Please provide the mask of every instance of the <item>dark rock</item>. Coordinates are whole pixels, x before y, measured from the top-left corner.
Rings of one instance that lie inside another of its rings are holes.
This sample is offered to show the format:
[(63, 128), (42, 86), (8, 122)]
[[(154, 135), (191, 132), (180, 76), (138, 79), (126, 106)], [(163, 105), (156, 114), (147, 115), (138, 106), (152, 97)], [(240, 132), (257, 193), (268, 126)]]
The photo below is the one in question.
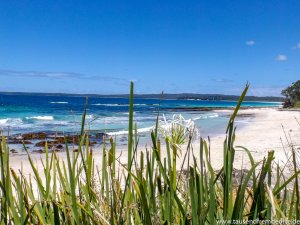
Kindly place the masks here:
[(22, 137), (24, 140), (30, 140), (35, 139), (40, 140), (45, 139), (47, 138), (47, 134), (44, 132), (39, 132), (35, 133), (31, 133), (23, 134)]
[(45, 153), (45, 150), (41, 149), (37, 150), (34, 152), (41, 153)]
[(70, 144), (70, 143), (74, 143), (75, 144), (79, 143), (80, 139), (80, 135), (68, 135), (70, 136), (62, 137), (64, 136), (56, 137), (54, 139), (55, 141), (60, 144), (64, 144), (65, 142), (66, 139), (66, 142)]
[(63, 145), (61, 144), (60, 144), (55, 147), (58, 149), (63, 149)]
[(16, 153), (18, 152), (14, 149), (11, 149), (10, 152), (12, 153)]
[(69, 135), (71, 136), (67, 136), (66, 139), (68, 143), (72, 143), (76, 144), (80, 142), (81, 135), (80, 137), (80, 135)]
[[(62, 149), (64, 144), (65, 144), (65, 139), (68, 144), (78, 144), (80, 140), (80, 136), (78, 135), (70, 135), (72, 136), (62, 137), (56, 137), (52, 140), (48, 140), (47, 143), (49, 148), (51, 148), (55, 146), (59, 149)], [(34, 145), (37, 147), (44, 147), (46, 143), (46, 141), (41, 141), (37, 143)], [(92, 146), (98, 143), (96, 141), (92, 141), (88, 143), (90, 144), (88, 145)]]
[(97, 144), (97, 142), (95, 141), (91, 142), (89, 142), (89, 146), (93, 146)]
[(24, 144), (22, 143), (27, 144), (32, 144), (32, 142), (28, 140), (24, 140), (12, 139), (13, 140), (9, 140), (8, 143), (9, 144)]
[(45, 147), (46, 141), (41, 141), (37, 143), (34, 145), (37, 147)]
[(56, 141), (41, 141), (35, 144), (36, 147), (45, 147), (46, 143), (47, 142), (47, 144), (48, 148), (52, 148), (53, 147), (57, 144), (58, 144)]

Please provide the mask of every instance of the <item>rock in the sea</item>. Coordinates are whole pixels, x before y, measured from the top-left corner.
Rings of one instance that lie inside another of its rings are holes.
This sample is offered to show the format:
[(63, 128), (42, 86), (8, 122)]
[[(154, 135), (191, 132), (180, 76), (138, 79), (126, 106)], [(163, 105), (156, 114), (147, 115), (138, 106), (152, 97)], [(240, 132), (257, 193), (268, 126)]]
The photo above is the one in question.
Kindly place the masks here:
[[(55, 146), (57, 147), (55, 148), (62, 149), (64, 144), (65, 144), (64, 137), (59, 137), (52, 140), (48, 140), (47, 142), (48, 148), (51, 148)], [(73, 141), (72, 137), (66, 137), (66, 140), (68, 144), (76, 144), (80, 142)], [(36, 147), (45, 147), (46, 141), (40, 141), (35, 144)], [(90, 144), (88, 145), (92, 146), (98, 143), (96, 141), (92, 141), (88, 143)], [(79, 140), (80, 139), (76, 140), (79, 141)]]
[(49, 150), (49, 152), (61, 152), (63, 150), (61, 149), (51, 149), (53, 150)]
[(41, 141), (35, 144), (36, 147), (45, 147), (46, 143), (47, 142), (48, 149), (49, 148), (51, 148), (57, 144), (58, 144), (56, 141)]
[(70, 144), (70, 143), (74, 143), (75, 144), (79, 143), (80, 139), (80, 135), (68, 135), (70, 136), (62, 137), (64, 136), (55, 137), (54, 139), (57, 143), (62, 144), (66, 143), (65, 142), (66, 139), (66, 142)]
[(89, 142), (89, 146), (93, 146), (98, 143), (95, 141), (91, 142)]
[(31, 133), (23, 134), (22, 136), (23, 140), (30, 140), (35, 139), (40, 140), (45, 139), (47, 138), (47, 134), (44, 132), (39, 132), (35, 133)]
[(23, 140), (15, 139), (11, 139), (13, 140), (8, 140), (8, 144), (24, 144), (22, 143), (27, 144), (32, 144), (32, 142), (28, 140)]
[(60, 144), (55, 147), (58, 149), (63, 149), (63, 145), (61, 144)]
[(41, 153), (45, 153), (45, 150), (41, 149), (37, 150), (34, 152)]

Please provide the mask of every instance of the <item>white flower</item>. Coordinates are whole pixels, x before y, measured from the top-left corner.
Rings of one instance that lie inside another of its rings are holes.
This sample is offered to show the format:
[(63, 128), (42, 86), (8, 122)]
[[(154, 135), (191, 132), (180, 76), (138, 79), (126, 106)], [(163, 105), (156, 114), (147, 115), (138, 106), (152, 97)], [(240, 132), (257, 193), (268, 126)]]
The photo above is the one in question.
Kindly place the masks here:
[(164, 114), (163, 115), (163, 120), (160, 121), (159, 125), (159, 129), (162, 135), (166, 138), (168, 137), (170, 141), (174, 144), (184, 144), (186, 140), (191, 139), (189, 138), (198, 139), (200, 135), (200, 134), (199, 130), (192, 119), (186, 119), (180, 114), (174, 114), (171, 120), (167, 120)]

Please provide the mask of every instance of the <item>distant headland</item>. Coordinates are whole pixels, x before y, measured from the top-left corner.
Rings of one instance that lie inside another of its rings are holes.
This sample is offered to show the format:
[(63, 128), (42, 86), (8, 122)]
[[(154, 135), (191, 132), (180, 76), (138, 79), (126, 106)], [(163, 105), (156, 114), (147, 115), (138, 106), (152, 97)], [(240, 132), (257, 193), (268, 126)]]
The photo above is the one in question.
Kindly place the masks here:
[[(207, 94), (185, 93), (179, 93), (175, 94), (169, 93), (164, 93), (162, 94), (135, 94), (135, 98), (150, 99), (164, 99), (187, 100), (201, 100), (206, 101), (204, 100), (217, 101), (237, 101), (240, 97), (237, 95), (213, 94)], [(128, 94), (85, 94), (63, 93), (54, 93), (22, 92), (0, 92), (0, 95), (19, 95), (42, 96), (58, 96), (81, 97), (89, 97), (110, 98), (129, 98)], [(268, 96), (246, 96), (244, 101), (260, 101), (281, 102), (285, 101), (283, 97)]]

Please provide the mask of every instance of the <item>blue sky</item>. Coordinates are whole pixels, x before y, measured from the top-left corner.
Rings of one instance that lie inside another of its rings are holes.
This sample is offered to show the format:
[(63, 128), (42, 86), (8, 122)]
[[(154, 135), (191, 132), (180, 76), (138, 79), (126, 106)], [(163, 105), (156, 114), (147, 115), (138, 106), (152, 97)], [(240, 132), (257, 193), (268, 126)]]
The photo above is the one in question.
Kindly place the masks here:
[(173, 93), (187, 92), (204, 93), (239, 94), (247, 81), (252, 85), (249, 94), (258, 95), (280, 95), (281, 89), (300, 78), (300, 4), (298, 0), (272, 1), (260, 0), (246, 1), (200, 0), (196, 1), (158, 0), (147, 1), (135, 0), (84, 1), (68, 0), (57, 1), (49, 0), (1, 0), (0, 5), (0, 91), (95, 93), (111, 94), (118, 93), (128, 93), (130, 79), (135, 81), (136, 93), (158, 93), (162, 91)]

